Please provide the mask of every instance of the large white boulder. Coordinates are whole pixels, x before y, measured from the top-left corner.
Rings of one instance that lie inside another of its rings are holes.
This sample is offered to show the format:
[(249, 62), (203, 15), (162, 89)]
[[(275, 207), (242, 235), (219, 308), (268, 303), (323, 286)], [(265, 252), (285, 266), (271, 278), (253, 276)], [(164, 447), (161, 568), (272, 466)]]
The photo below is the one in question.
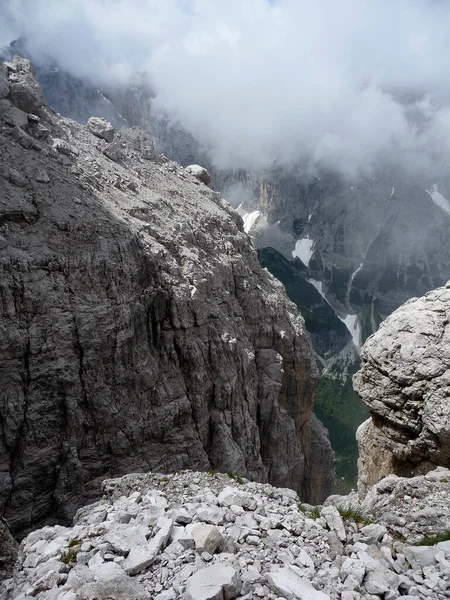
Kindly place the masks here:
[(187, 585), (186, 600), (231, 600), (235, 598), (240, 594), (241, 582), (238, 572), (230, 565), (226, 564), (215, 564), (198, 571), (189, 578)]

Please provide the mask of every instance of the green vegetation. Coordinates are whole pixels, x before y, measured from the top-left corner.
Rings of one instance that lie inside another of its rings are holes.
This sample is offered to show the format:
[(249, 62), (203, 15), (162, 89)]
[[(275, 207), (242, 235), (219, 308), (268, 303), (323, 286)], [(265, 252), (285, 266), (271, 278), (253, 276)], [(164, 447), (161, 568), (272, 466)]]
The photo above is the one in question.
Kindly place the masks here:
[(307, 515), (308, 517), (315, 520), (316, 519), (320, 518), (320, 511), (318, 507), (316, 507), (318, 506), (314, 507), (312, 511), (310, 511)]
[(302, 503), (300, 503), (296, 506), (298, 506), (298, 510), (303, 513), (308, 517), (312, 519), (316, 519), (320, 518), (320, 511), (318, 507), (316, 505), (312, 510), (308, 510)]
[(242, 477), (231, 472), (228, 472), (227, 474), (229, 478), (234, 480), (235, 482), (239, 484), (243, 484), (244, 482)]
[(345, 507), (341, 506), (337, 507), (339, 512), (341, 516), (344, 520), (349, 520), (359, 524), (368, 525), (373, 522), (363, 511), (360, 507), (356, 507), (350, 505)]
[(433, 546), (440, 542), (446, 541), (450, 541), (450, 528), (439, 533), (435, 533), (429, 532), (425, 533), (424, 537), (416, 544), (419, 546), (423, 545), (428, 546)]
[(357, 478), (357, 463), (358, 451), (355, 433), (358, 426), (369, 417), (369, 411), (352, 388), (351, 377), (359, 367), (357, 362), (348, 367), (347, 376), (343, 379), (339, 378), (340, 372), (322, 374), (316, 394), (315, 414), (328, 429), (332, 446), (336, 454), (335, 466), (337, 478), (337, 493), (346, 494), (355, 486)]
[(61, 554), (60, 560), (65, 564), (72, 564), (76, 562), (77, 556), (81, 548), (81, 541), (76, 539), (69, 541), (67, 550)]

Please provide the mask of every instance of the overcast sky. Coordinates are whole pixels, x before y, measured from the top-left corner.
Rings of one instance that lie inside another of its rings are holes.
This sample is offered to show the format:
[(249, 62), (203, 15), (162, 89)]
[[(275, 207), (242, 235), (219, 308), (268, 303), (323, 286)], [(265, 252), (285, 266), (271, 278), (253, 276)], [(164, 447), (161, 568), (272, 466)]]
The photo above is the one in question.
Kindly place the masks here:
[(23, 34), (35, 52), (55, 55), (62, 67), (77, 75), (109, 81), (126, 79), (133, 70), (148, 70), (158, 93), (158, 102), (195, 135), (213, 146), (213, 159), (221, 166), (264, 166), (274, 160), (288, 164), (307, 158), (320, 165), (335, 167), (348, 174), (367, 173), (381, 160), (400, 161), (410, 169), (446, 170), (450, 160), (450, 2), (441, 0), (211, 0), (0, 0), (0, 46)]

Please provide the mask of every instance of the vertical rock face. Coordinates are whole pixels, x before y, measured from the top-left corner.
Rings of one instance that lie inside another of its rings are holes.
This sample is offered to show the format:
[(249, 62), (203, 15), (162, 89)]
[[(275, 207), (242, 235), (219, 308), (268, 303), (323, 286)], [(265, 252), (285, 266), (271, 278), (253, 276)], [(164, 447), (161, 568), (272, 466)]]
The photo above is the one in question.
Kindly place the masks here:
[[(187, 467), (230, 471), (297, 490), (311, 503), (323, 499), (332, 484), (332, 453), (325, 430), (312, 416), (317, 374), (314, 353), (302, 319), (280, 285), (259, 266), (254, 248), (243, 231), (241, 218), (215, 193), (177, 165), (155, 156), (147, 136), (135, 130), (122, 132), (109, 144), (73, 121), (55, 116), (46, 106), (36, 107), (37, 115), (27, 115), (7, 95), (0, 122), (0, 510), (16, 533), (49, 516), (68, 518), (80, 504), (97, 495), (103, 476), (142, 470), (168, 471)], [(39, 97), (27, 62), (16, 60), (9, 73), (21, 105)], [(2, 116), (13, 110), (23, 125), (14, 127)]]
[(17, 549), (18, 545), (12, 536), (7, 525), (0, 518), (0, 581), (11, 575), (17, 558)]
[(361, 494), (381, 478), (391, 473), (402, 476), (416, 475), (428, 472), (437, 466), (450, 467), (450, 282), (422, 297), (408, 301), (383, 322), (378, 332), (369, 338), (362, 349), (362, 369), (354, 376), (354, 387), (371, 411), (372, 420), (363, 424), (359, 431), (359, 486)]

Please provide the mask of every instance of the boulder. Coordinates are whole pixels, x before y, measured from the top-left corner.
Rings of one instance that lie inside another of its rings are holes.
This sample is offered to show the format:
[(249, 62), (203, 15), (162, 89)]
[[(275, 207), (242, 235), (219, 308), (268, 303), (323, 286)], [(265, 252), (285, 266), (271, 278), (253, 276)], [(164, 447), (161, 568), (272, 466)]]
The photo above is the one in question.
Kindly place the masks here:
[(9, 83), (8, 81), (7, 70), (1, 58), (0, 59), (0, 100), (8, 96), (10, 91)]
[(205, 168), (195, 164), (194, 165), (190, 165), (185, 168), (185, 170), (197, 179), (206, 185), (209, 185), (211, 181), (211, 177), (209, 173)]
[(343, 521), (337, 508), (332, 505), (322, 507), (321, 514), (325, 519), (327, 524), (331, 531), (335, 531), (340, 541), (346, 541), (346, 533)]
[(27, 114), (18, 108), (11, 104), (10, 100), (3, 99), (2, 101), (0, 98), (0, 118), (3, 122), (12, 127), (19, 127), (23, 128), (28, 126), (28, 119)]
[(97, 137), (105, 140), (110, 143), (112, 142), (115, 134), (115, 130), (113, 126), (106, 119), (98, 117), (90, 117), (87, 123), (87, 126), (90, 132)]
[(299, 575), (289, 567), (273, 568), (266, 576), (267, 582), (270, 588), (287, 600), (330, 600), (330, 596), (322, 592), (316, 590), (309, 581), (309, 580)]
[(192, 528), (192, 533), (196, 549), (198, 553), (207, 552), (213, 555), (223, 542), (223, 537), (216, 526), (199, 524)]
[(10, 86), (10, 97), (13, 104), (18, 108), (26, 113), (36, 113), (45, 103), (44, 95), (41, 88), (34, 78), (34, 70), (29, 60), (23, 57), (15, 56), (12, 61), (15, 71), (9, 76)]
[(432, 291), (422, 297), (410, 300), (395, 311), (381, 324), (377, 332), (366, 341), (361, 352), (361, 368), (353, 379), (354, 388), (372, 412), (372, 420), (359, 430), (359, 491), (363, 496), (369, 487), (390, 473), (405, 476), (418, 475), (433, 469), (437, 466), (450, 467), (450, 404), (448, 400), (448, 391), (450, 384), (450, 281), (445, 286)]
[(225, 564), (215, 564), (202, 569), (193, 574), (189, 579), (187, 583), (186, 600), (231, 600), (235, 598), (240, 594), (241, 584), (240, 578), (237, 572), (231, 565)]

